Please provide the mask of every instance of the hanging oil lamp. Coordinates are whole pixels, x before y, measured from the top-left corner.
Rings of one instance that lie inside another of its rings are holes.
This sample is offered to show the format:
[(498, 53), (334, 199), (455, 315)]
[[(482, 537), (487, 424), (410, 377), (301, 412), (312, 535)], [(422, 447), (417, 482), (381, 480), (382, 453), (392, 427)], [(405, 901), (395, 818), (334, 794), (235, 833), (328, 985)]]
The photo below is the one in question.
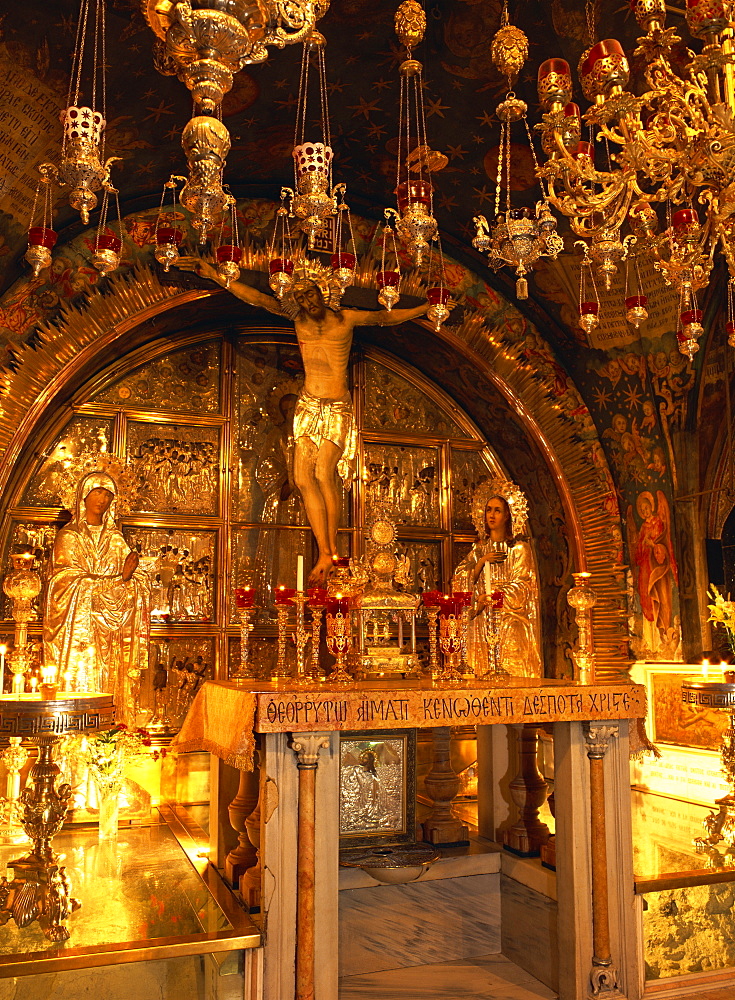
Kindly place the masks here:
[[(588, 335), (599, 326), (600, 301), (592, 267), (593, 262), (589, 254), (589, 246), (583, 241), (578, 241), (574, 245), (582, 247), (584, 256), (580, 266), (579, 301), (579, 327)], [(589, 282), (591, 290), (587, 287)]]
[(229, 199), (230, 243), (223, 242), (225, 216), (223, 215), (220, 226), (219, 243), (215, 252), (217, 263), (217, 275), (224, 280), (224, 288), (229, 288), (231, 282), (239, 277), (242, 254), (239, 237), (236, 200), (228, 194)]
[(294, 282), (293, 242), (289, 222), (289, 209), (284, 205), (290, 189), (284, 188), (281, 192), (281, 204), (276, 212), (272, 237), (269, 249), (269, 285), (279, 300), (290, 290)]
[[(117, 188), (105, 188), (103, 195), (100, 217), (94, 248), (92, 263), (104, 278), (119, 266), (122, 246), (122, 223)], [(114, 195), (117, 210), (118, 236), (107, 225), (110, 194)]]
[[(429, 308), (426, 315), (429, 321), (433, 323), (435, 332), (440, 332), (442, 325), (451, 312), (448, 304), (450, 296), (449, 291), (445, 286), (444, 262), (440, 245), (437, 255), (432, 252), (429, 267), (429, 285), (426, 292)], [(432, 267), (435, 257), (438, 257), (438, 263), (436, 280), (432, 284)]]
[[(381, 243), (381, 268), (375, 277), (378, 288), (378, 301), (389, 313), (400, 298), (400, 285), (401, 275), (396, 243), (395, 230), (386, 224), (383, 231)], [(387, 265), (386, 247), (389, 241), (391, 245), (391, 255), (394, 263), (391, 267)]]
[(726, 329), (728, 336), (728, 345), (735, 348), (735, 277), (730, 277), (728, 281), (727, 292), (727, 316)]
[(624, 299), (626, 310), (626, 318), (629, 323), (637, 329), (648, 317), (647, 305), (648, 303), (647, 296), (643, 294), (639, 268), (637, 257), (634, 257), (634, 267), (636, 275), (636, 282), (637, 290), (636, 294), (629, 295), (628, 292), (629, 269), (630, 259), (626, 259), (625, 290), (625, 295)]
[(398, 8), (395, 18), (395, 28), (400, 42), (406, 49), (407, 58), (399, 65), (400, 83), (398, 151), (395, 194), (398, 210), (388, 209), (398, 236), (415, 266), (420, 268), (432, 242), (437, 238), (438, 226), (433, 213), (433, 193), (432, 172), (443, 168), (448, 162), (446, 156), (431, 149), (428, 145), (423, 90), (422, 64), (412, 57), (412, 50), (423, 38), (426, 26), (425, 12), (415, 0), (405, 0)]
[[(528, 54), (528, 40), (521, 30), (510, 24), (506, 2), (503, 11), (503, 22), (492, 43), (491, 56), (496, 67), (508, 80), (508, 93), (496, 110), (501, 126), (496, 179), (494, 225), (490, 226), (483, 215), (475, 217), (476, 234), (472, 242), (476, 250), (488, 253), (489, 264), (496, 270), (507, 264), (516, 269), (516, 297), (522, 300), (528, 297), (527, 275), (539, 257), (546, 256), (555, 259), (564, 247), (563, 240), (556, 231), (556, 221), (550, 208), (542, 185), (542, 197), (533, 210), (526, 207), (514, 208), (511, 203), (511, 125), (523, 121), (537, 175), (539, 167), (527, 118), (528, 107), (510, 88), (522, 67)], [(565, 80), (557, 80), (557, 89), (552, 92), (558, 103), (570, 96), (571, 80), (567, 89)], [(501, 190), (504, 185), (506, 193), (505, 213), (500, 210)]]
[[(179, 259), (179, 247), (183, 240), (183, 232), (175, 226), (176, 214), (176, 183), (183, 178), (172, 176), (163, 186), (162, 196), (154, 232), (155, 247), (154, 256), (157, 261), (162, 264), (165, 272), (169, 271), (171, 265), (177, 263)], [(172, 211), (170, 225), (166, 220), (164, 214), (164, 202), (167, 189), (172, 192)]]
[[(60, 165), (44, 164), (38, 169), (52, 173), (57, 181), (70, 189), (69, 204), (79, 212), (82, 222), (88, 225), (90, 213), (99, 204), (96, 192), (110, 185), (110, 165), (120, 157), (105, 158), (106, 92), (105, 83), (106, 42), (105, 33), (105, 0), (81, 0), (77, 37), (72, 59), (72, 68), (66, 109), (61, 113), (63, 132)], [(87, 79), (84, 88), (82, 79), (88, 60), (91, 59), (91, 72), (87, 71)], [(84, 103), (83, 92), (86, 88), (89, 105)]]
[[(349, 208), (345, 200), (346, 188), (345, 184), (339, 184), (334, 187), (334, 192), (337, 199), (337, 214), (333, 252), (331, 256), (331, 262), (333, 282), (339, 290), (340, 297), (355, 281), (357, 258), (354, 236)], [(342, 251), (343, 239), (347, 236), (346, 245), (347, 249)]]
[[(51, 259), (51, 252), (57, 241), (57, 235), (52, 226), (51, 195), (51, 173), (44, 169), (38, 182), (31, 214), (31, 223), (28, 233), (28, 248), (25, 254), (25, 258), (31, 266), (34, 278), (38, 277), (41, 271), (50, 265)], [(43, 204), (40, 225), (34, 225), (41, 188), (43, 191)]]
[[(303, 46), (294, 148), (292, 153), (294, 165), (294, 190), (286, 189), (291, 196), (291, 211), (300, 221), (300, 226), (307, 237), (308, 250), (313, 250), (316, 242), (316, 236), (337, 211), (337, 203), (332, 183), (333, 152), (331, 144), (324, 51), (327, 39), (318, 31), (313, 29)], [(316, 66), (321, 113), (322, 134), (318, 141), (305, 139), (311, 59), (313, 53)]]

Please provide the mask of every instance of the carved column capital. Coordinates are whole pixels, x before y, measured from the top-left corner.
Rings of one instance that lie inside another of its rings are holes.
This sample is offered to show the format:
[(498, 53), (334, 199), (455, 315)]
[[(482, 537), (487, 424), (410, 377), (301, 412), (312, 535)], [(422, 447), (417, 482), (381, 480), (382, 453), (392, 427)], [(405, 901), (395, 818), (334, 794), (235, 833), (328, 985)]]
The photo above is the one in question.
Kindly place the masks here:
[(290, 733), (290, 747), (297, 756), (297, 768), (301, 770), (306, 769), (315, 770), (318, 766), (319, 753), (321, 749), (327, 749), (330, 744), (329, 734), (323, 733)]
[(617, 724), (603, 724), (595, 722), (584, 723), (584, 735), (587, 748), (587, 755), (592, 760), (604, 758), (611, 739), (618, 736), (619, 729)]

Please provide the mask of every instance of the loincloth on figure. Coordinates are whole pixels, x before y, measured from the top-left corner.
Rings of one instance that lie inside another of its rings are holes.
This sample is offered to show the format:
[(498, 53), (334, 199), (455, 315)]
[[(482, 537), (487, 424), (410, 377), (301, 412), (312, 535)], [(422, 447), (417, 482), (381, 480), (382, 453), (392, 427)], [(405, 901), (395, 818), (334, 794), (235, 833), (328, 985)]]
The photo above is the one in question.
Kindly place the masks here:
[(294, 414), (293, 435), (295, 443), (302, 438), (307, 438), (313, 442), (318, 450), (324, 442), (328, 441), (336, 445), (341, 451), (337, 469), (345, 488), (349, 488), (354, 472), (357, 438), (352, 401), (323, 401), (302, 389), (299, 395)]

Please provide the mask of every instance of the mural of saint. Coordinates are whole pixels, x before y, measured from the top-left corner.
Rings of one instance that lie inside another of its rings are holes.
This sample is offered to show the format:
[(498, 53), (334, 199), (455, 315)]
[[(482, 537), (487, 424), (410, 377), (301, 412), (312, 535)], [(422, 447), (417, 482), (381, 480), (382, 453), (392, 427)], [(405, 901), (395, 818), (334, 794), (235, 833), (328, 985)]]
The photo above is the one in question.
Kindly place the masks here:
[(636, 502), (636, 511), (642, 523), (637, 527), (632, 506), (628, 506), (626, 519), (630, 557), (634, 572), (635, 584), (645, 621), (649, 623), (648, 646), (654, 651), (671, 641), (674, 626), (672, 597), (674, 584), (678, 584), (678, 570), (671, 539), (671, 514), (667, 499), (661, 490), (656, 490), (656, 500), (650, 491), (641, 491)]

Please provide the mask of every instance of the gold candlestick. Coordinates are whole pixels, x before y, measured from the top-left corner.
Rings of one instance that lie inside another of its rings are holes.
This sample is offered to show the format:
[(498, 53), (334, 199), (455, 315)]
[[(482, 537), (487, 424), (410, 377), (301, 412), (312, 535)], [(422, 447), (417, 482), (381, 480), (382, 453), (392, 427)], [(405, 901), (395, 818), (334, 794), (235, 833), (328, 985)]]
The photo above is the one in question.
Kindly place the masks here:
[(573, 656), (577, 670), (576, 680), (584, 684), (594, 683), (595, 654), (592, 627), (592, 608), (597, 604), (597, 594), (588, 583), (591, 574), (587, 572), (572, 573), (576, 585), (567, 593), (567, 603), (575, 610), (578, 629), (578, 642), (573, 652)]
[(322, 620), (324, 611), (323, 607), (315, 607), (311, 607), (312, 618), (311, 637), (312, 641), (311, 660), (311, 666), (310, 671), (312, 679), (322, 679), (322, 673), (319, 658)]
[(237, 677), (241, 679), (250, 679), (255, 676), (252, 667), (250, 653), (250, 635), (254, 627), (250, 621), (253, 608), (238, 608), (238, 614), (240, 625), (240, 635), (241, 639), (240, 648), (240, 665)]
[(498, 600), (491, 592), (490, 601), (486, 608), (484, 622), (485, 637), (488, 647), (488, 667), (479, 677), (485, 677), (495, 675), (509, 676), (509, 672), (503, 667), (501, 657), (500, 616), (502, 612), (502, 600)]
[(336, 615), (327, 613), (326, 619), (327, 629), (327, 645), (330, 651), (336, 658), (336, 666), (327, 678), (328, 683), (352, 683), (353, 679), (346, 669), (347, 653), (351, 644), (351, 624), (349, 611), (346, 615), (339, 611)]
[(308, 594), (303, 591), (296, 591), (291, 598), (292, 602), (296, 605), (296, 628), (294, 634), (294, 639), (296, 647), (296, 681), (303, 682), (307, 681), (306, 660), (305, 651), (308, 640), (309, 634), (305, 624), (305, 607), (308, 601)]
[(272, 679), (282, 679), (290, 677), (290, 673), (287, 666), (286, 659), (286, 654), (288, 635), (289, 613), (289, 606), (286, 604), (277, 604), (278, 647), (277, 664), (275, 670), (272, 675)]
[(462, 615), (449, 614), (440, 618), (439, 629), (439, 643), (445, 658), (444, 669), (441, 675), (441, 680), (449, 682), (454, 682), (462, 680), (462, 674), (458, 665), (461, 660), (463, 648), (462, 633)]
[(439, 660), (438, 651), (438, 629), (439, 607), (427, 607), (426, 610), (429, 626), (429, 666), (432, 679), (436, 680), (440, 678), (442, 673), (442, 668)]
[(18, 843), (26, 839), (21, 823), (23, 810), (20, 800), (20, 772), (28, 758), (29, 752), (22, 745), (22, 736), (10, 736), (9, 741), (10, 745), (0, 756), (7, 769), (6, 793), (3, 811), (3, 823), (0, 829), (0, 843)]

